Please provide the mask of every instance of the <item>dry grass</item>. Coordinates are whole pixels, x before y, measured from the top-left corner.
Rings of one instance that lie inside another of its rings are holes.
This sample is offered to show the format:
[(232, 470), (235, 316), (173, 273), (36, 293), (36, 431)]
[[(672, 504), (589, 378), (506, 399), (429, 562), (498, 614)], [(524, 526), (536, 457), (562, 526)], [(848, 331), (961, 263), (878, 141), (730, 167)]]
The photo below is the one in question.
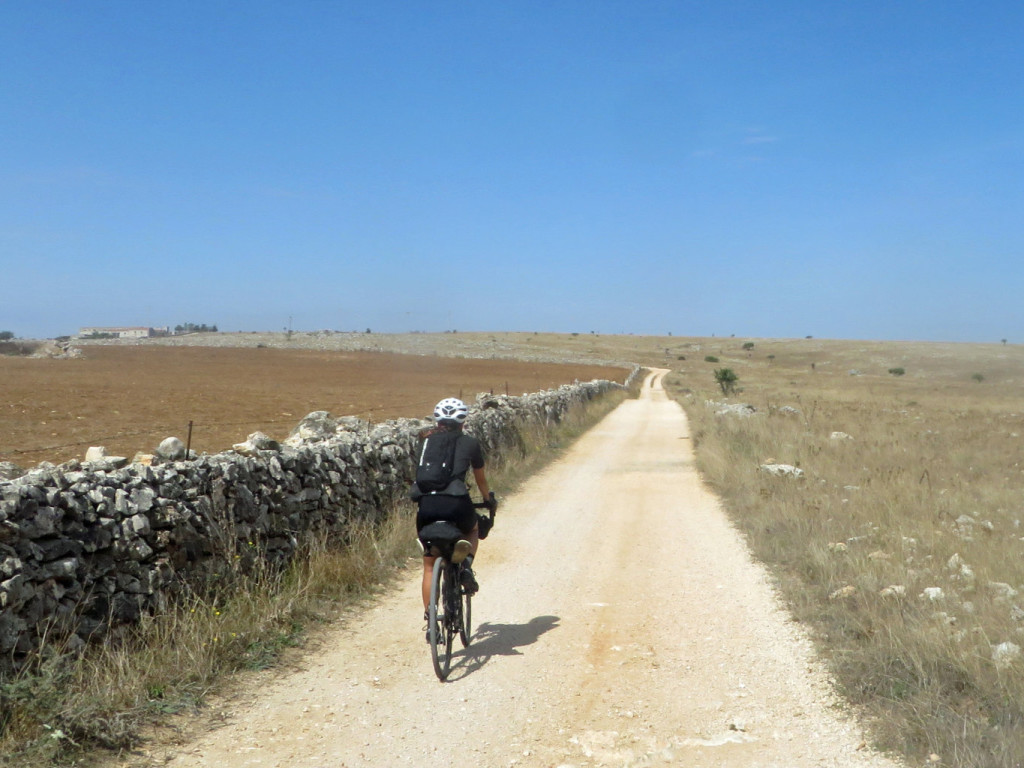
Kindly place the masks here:
[[(703, 477), (719, 492), (757, 557), (770, 565), (796, 616), (810, 625), (846, 696), (869, 713), (878, 744), (919, 762), (937, 754), (942, 764), (974, 768), (1019, 766), (1024, 755), (1024, 657), (1002, 664), (995, 660), (996, 647), (1005, 642), (1024, 647), (1024, 466), (1024, 348), (995, 345), (930, 345), (803, 341), (758, 343), (747, 353), (738, 339), (713, 344), (721, 363), (681, 362), (667, 383), (689, 412)], [(717, 415), (707, 400), (725, 401), (715, 386), (712, 370), (720, 365), (736, 370), (742, 391), (728, 400), (755, 405), (755, 416)], [(802, 479), (771, 476), (758, 468), (764, 463), (787, 463), (805, 471)], [(944, 596), (936, 601), (923, 595), (937, 586)], [(889, 368), (905, 368), (905, 375), (891, 375)]]
[[(237, 573), (229, 597), (207, 598), (197, 596), (161, 616), (151, 618), (118, 641), (89, 649), (84, 656), (72, 660), (45, 648), (32, 669), (17, 679), (0, 684), (0, 767), (34, 768), (93, 764), (97, 747), (118, 751), (137, 745), (145, 728), (177, 713), (193, 711), (237, 673), (274, 666), (284, 650), (301, 645), (317, 635), (317, 626), (333, 623), (356, 604), (373, 595), (418, 558), (411, 521), (412, 505), (402, 504), (377, 525), (354, 525), (343, 543), (315, 542), (307, 546), (286, 572)], [(626, 393), (614, 393), (570, 412), (555, 429), (525, 429), (523, 451), (498, 457), (487, 470), (491, 485), (503, 495), (562, 453), (575, 439), (622, 400)]]
[(133, 746), (143, 726), (164, 715), (194, 709), (224, 677), (240, 670), (264, 668), (273, 664), (283, 650), (301, 643), (312, 626), (338, 617), (344, 609), (370, 595), (402, 566), (415, 548), (408, 530), (408, 510), (394, 510), (380, 525), (353, 525), (344, 546), (320, 541), (309, 544), (287, 572), (238, 573), (229, 597), (209, 598), (195, 596), (161, 616), (152, 617), (117, 641), (90, 648), (84, 657), (69, 659), (44, 651), (32, 671), (2, 686), (3, 711), (0, 765), (70, 765), (97, 746), (117, 750)]

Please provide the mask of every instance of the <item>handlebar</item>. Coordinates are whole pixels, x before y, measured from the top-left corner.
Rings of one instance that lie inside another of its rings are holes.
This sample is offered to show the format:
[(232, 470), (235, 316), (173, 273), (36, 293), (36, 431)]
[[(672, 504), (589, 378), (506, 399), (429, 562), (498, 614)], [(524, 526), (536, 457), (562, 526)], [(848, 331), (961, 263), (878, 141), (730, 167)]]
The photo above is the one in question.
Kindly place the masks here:
[(491, 518), (493, 518), (498, 506), (497, 500), (493, 491), (491, 491), (487, 499), (481, 502), (474, 503), (473, 507), (477, 509), (485, 508), (489, 510)]

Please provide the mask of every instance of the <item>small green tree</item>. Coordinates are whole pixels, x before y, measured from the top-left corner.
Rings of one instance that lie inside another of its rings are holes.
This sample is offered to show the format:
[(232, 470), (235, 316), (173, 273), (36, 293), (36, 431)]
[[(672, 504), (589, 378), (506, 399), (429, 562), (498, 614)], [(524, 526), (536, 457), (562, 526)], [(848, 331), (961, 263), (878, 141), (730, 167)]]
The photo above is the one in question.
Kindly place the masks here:
[(719, 361), (719, 357), (709, 355), (704, 358), (705, 362), (714, 363), (718, 363)]
[(901, 367), (895, 367), (887, 370), (891, 375), (898, 376), (903, 376), (905, 373), (905, 369)]
[(0, 331), (0, 341), (4, 341), (11, 340), (15, 338), (15, 334), (10, 331)]
[(732, 393), (739, 378), (735, 372), (729, 368), (723, 368), (714, 370), (714, 376), (716, 381), (719, 385), (724, 395), (728, 395)]
[(750, 341), (743, 343), (742, 348), (749, 351), (755, 347), (755, 343), (753, 342), (748, 342)]
[(974, 373), (971, 378), (975, 381), (979, 383), (983, 381), (984, 379), (984, 375), (980, 373)]

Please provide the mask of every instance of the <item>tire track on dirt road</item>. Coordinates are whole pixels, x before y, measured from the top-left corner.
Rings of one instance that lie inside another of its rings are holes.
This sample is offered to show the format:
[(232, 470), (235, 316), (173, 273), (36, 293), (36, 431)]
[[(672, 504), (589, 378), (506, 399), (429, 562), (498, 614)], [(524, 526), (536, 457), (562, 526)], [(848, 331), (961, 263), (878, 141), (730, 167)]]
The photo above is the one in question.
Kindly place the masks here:
[(482, 587), (473, 604), (474, 638), (471, 648), (457, 654), (448, 684), (435, 679), (422, 632), (418, 568), (371, 608), (331, 633), (320, 652), (234, 703), (222, 725), (171, 755), (152, 755), (154, 762), (182, 768), (213, 766), (321, 767), (416, 766), (451, 763), (496, 768), (511, 766), (691, 766), (894, 768), (895, 764), (865, 748), (858, 726), (838, 710), (828, 680), (805, 637), (781, 609), (766, 577), (697, 475), (684, 411), (666, 396), (660, 384), (666, 370), (648, 377), (639, 399), (627, 401), (580, 439), (566, 455), (505, 502), (492, 535), (481, 547), (477, 568)]

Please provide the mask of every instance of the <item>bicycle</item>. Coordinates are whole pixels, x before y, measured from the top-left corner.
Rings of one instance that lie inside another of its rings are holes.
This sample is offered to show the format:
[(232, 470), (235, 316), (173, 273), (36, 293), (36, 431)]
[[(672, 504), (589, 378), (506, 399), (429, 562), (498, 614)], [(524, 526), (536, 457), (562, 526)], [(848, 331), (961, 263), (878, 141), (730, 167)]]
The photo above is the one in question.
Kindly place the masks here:
[[(464, 648), (469, 647), (471, 640), (472, 595), (466, 591), (461, 582), (465, 559), (470, 548), (457, 546), (460, 541), (465, 542), (464, 535), (453, 523), (440, 521), (429, 524), (419, 531), (419, 537), (424, 546), (425, 553), (435, 557), (427, 615), (428, 627), (428, 638), (434, 670), (440, 681), (446, 680), (450, 671), (455, 636), (458, 635)], [(474, 509), (489, 508), (489, 517), (481, 517), (481, 538), (485, 538), (484, 525), (488, 532), (493, 523), (497, 504), (492, 491), (489, 502), (474, 503)]]

